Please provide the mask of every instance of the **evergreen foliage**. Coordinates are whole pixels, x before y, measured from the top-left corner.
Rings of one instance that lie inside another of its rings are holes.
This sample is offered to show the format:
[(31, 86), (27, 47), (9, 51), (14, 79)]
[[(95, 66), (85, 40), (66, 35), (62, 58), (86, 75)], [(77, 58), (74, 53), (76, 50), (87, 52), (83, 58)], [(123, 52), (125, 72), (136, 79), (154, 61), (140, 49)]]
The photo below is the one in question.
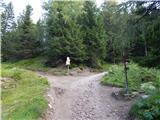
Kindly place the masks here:
[(81, 16), (81, 21), (83, 37), (84, 43), (87, 51), (86, 52), (87, 56), (86, 64), (92, 67), (96, 67), (100, 66), (100, 63), (104, 60), (106, 53), (106, 36), (105, 32), (103, 19), (101, 15), (99, 10), (96, 7), (95, 3), (91, 1), (85, 1), (82, 15)]
[(50, 66), (56, 66), (65, 62), (67, 56), (71, 57), (71, 62), (75, 64), (83, 64), (92, 67), (99, 67), (104, 62), (109, 62), (113, 63), (122, 62), (123, 53), (127, 53), (131, 59), (143, 66), (154, 67), (160, 67), (160, 41), (159, 37), (160, 31), (160, 20), (159, 3), (158, 1), (148, 2), (134, 1), (130, 1), (119, 4), (114, 1), (105, 1), (101, 7), (97, 7), (94, 1), (51, 1), (44, 3), (43, 7), (45, 11), (44, 17), (35, 24), (31, 20), (32, 11), (32, 7), (30, 5), (26, 6), (26, 10), (19, 17), (16, 22), (14, 18), (13, 6), (11, 2), (7, 5), (2, 1), (3, 5), (0, 7), (3, 8), (2, 17), (2, 61), (13, 60), (17, 60), (35, 57), (41, 54), (47, 56), (47, 64)]
[(35, 26), (32, 22), (31, 17), (32, 11), (32, 7), (29, 5), (27, 5), (23, 15), (21, 16), (22, 18), (23, 19), (19, 22), (21, 22), (18, 29), (20, 30), (18, 31), (21, 31), (19, 35), (19, 44), (18, 48), (19, 50), (17, 54), (17, 57), (21, 59), (22, 57), (22, 59), (25, 58), (30, 58), (36, 55), (37, 54), (36, 47), (40, 47), (35, 45), (37, 45), (36, 41), (36, 37), (35, 30), (36, 30)]
[[(77, 24), (77, 19), (76, 14), (77, 14), (75, 10), (78, 9), (75, 7), (78, 7), (76, 2), (70, 2), (62, 1), (64, 2), (55, 1), (57, 2), (52, 2), (50, 7), (48, 7), (49, 14), (47, 16), (47, 32), (48, 36), (47, 43), (48, 52), (47, 53), (49, 57), (48, 63), (52, 66), (53, 66), (64, 63), (66, 59), (66, 58), (68, 55), (71, 59), (71, 61), (78, 64), (78, 63), (82, 63), (85, 59), (85, 51), (82, 36), (80, 30), (80, 25)], [(72, 9), (72, 11), (68, 11), (68, 9)]]
[(15, 30), (15, 24), (16, 26), (14, 19), (15, 21), (14, 16), (13, 7), (12, 3), (7, 4), (9, 5), (4, 5), (4, 11), (1, 15), (1, 21), (2, 19), (1, 25), (2, 29), (1, 27), (2, 39), (2, 46), (1, 48), (2, 52), (2, 56), (3, 60), (6, 60), (9, 59), (12, 55), (13, 57), (14, 51), (15, 53), (14, 48), (15, 44), (11, 44), (14, 43), (10, 41), (14, 41), (15, 37), (14, 38)]

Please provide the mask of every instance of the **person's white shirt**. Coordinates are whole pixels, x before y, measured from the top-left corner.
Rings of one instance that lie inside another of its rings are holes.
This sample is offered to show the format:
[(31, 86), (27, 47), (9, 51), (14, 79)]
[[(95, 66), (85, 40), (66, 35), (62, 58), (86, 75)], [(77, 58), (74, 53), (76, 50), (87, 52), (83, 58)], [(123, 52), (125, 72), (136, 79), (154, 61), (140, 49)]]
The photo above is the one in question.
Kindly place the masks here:
[(68, 56), (66, 60), (66, 65), (70, 65), (70, 58)]

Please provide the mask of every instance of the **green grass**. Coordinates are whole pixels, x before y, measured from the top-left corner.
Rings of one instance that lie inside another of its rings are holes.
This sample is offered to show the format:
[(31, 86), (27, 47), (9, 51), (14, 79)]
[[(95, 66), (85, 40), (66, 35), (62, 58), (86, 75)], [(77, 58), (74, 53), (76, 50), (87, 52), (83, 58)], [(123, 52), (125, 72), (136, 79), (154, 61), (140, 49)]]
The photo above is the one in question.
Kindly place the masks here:
[(106, 63), (101, 66), (102, 70), (107, 70), (107, 72), (110, 68), (110, 67), (114, 65), (115, 64), (108, 64)]
[[(151, 84), (157, 88), (159, 88), (160, 82), (160, 70), (154, 69), (150, 69), (138, 66), (137, 64), (132, 63), (130, 64), (129, 65), (128, 75), (129, 85), (129, 89), (132, 90), (141, 91), (139, 90), (145, 91), (145, 90), (141, 88), (142, 84), (146, 83), (150, 83)], [(114, 65), (110, 66), (109, 70), (108, 68), (109, 74), (104, 77), (101, 82), (102, 82), (102, 84), (106, 85), (110, 85), (115, 86), (124, 87), (125, 83), (123, 82), (125, 81), (124, 70), (123, 64), (118, 64), (120, 65)]]
[(2, 76), (3, 77), (7, 78), (6, 80), (2, 80), (2, 94), (1, 98), (2, 102), (2, 119), (5, 120), (33, 120), (38, 119), (47, 107), (47, 101), (44, 96), (45, 93), (48, 86), (48, 82), (47, 79), (41, 77), (34, 73), (34, 72), (16, 67), (12, 67), (14, 66), (11, 64), (2, 64), (2, 70), (1, 68)]
[(3, 66), (10, 68), (11, 68), (15, 67), (29, 70), (34, 71), (39, 71), (46, 72), (50, 74), (57, 75), (66, 75), (67, 73), (67, 68), (60, 68), (62, 67), (53, 68), (45, 66), (45, 62), (46, 60), (44, 56), (44, 58), (42, 57), (38, 57), (36, 58), (32, 58), (24, 60), (23, 60), (16, 62), (5, 62), (4, 61)]
[(45, 66), (44, 64), (46, 60), (44, 56), (44, 58), (42, 57), (39, 57), (35, 58), (23, 60), (16, 62), (12, 62), (2, 63), (6, 65), (6, 66), (13, 67), (17, 67), (31, 70), (36, 71), (44, 71), (44, 72), (49, 70), (50, 68)]
[[(149, 97), (144, 99), (145, 98), (140, 98), (136, 100), (136, 101), (132, 106), (130, 112), (129, 111), (131, 119), (138, 120), (159, 120), (160, 116), (160, 70), (158, 69), (150, 69), (138, 66), (138, 65), (134, 63), (130, 63), (129, 66), (128, 74), (129, 86), (129, 90), (132, 91), (142, 91), (149, 95)], [(109, 74), (105, 76), (104, 77), (101, 82), (105, 85), (109, 85), (123, 87), (124, 89), (124, 83), (125, 79), (124, 72), (124, 68), (123, 64), (120, 64), (116, 65), (107, 65), (103, 68), (108, 71), (109, 71)]]

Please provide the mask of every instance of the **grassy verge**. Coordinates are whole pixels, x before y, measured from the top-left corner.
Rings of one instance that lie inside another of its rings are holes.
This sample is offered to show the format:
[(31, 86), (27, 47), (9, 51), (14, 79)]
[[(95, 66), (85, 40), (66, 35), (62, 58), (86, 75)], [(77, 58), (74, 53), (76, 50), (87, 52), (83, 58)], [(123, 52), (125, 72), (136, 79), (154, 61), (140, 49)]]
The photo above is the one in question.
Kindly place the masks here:
[[(129, 87), (130, 91), (142, 91), (146, 93), (144, 94), (148, 94), (147, 97), (137, 99), (136, 101), (131, 108), (130, 113), (130, 119), (135, 120), (159, 120), (160, 116), (160, 70), (156, 69), (150, 69), (142, 67), (141, 67), (136, 64), (130, 63), (132, 64), (129, 64), (128, 76), (129, 82)], [(124, 87), (124, 79), (125, 81), (124, 73), (124, 69), (122, 64), (118, 64), (120, 65), (111, 65), (108, 70), (108, 66), (107, 69), (109, 72), (109, 74), (105, 76), (102, 80), (102, 84), (106, 85), (110, 85), (115, 86)]]
[[(150, 91), (150, 89), (159, 88), (160, 82), (160, 70), (144, 68), (132, 63), (133, 64), (129, 64), (128, 76), (129, 84), (129, 88), (130, 90), (141, 91)], [(120, 65), (112, 65), (109, 69), (109, 74), (104, 77), (101, 82), (105, 85), (110, 85), (115, 86), (124, 87), (125, 76), (124, 75), (124, 69), (122, 64), (118, 64)]]
[(44, 97), (44, 91), (45, 93), (47, 86), (48, 88), (48, 83), (46, 79), (41, 77), (30, 71), (15, 67), (14, 67), (11, 65), (7, 64), (3, 64), (1, 70), (3, 79), (2, 80), (2, 97), (1, 95), (2, 103), (2, 119), (7, 120), (34, 120), (39, 118), (42, 113), (47, 107), (47, 102), (45, 98)]
[(67, 68), (63, 68), (61, 67), (57, 68), (53, 68), (45, 66), (45, 63), (46, 59), (42, 57), (36, 57), (38, 58), (34, 58), (23, 60), (16, 62), (5, 62), (2, 64), (9, 68), (10, 66), (10, 68), (15, 67), (29, 70), (36, 71), (40, 71), (49, 73), (55, 75), (66, 75), (67, 73)]
[(36, 57), (38, 58), (35, 58), (23, 60), (16, 62), (14, 62), (2, 63), (9, 67), (17, 67), (26, 69), (36, 71), (47, 71), (51, 68), (45, 66), (44, 64), (45, 62), (45, 58), (40, 57)]
[[(65, 75), (69, 74), (67, 72), (67, 67), (63, 65), (56, 67), (52, 68), (54, 67), (49, 67), (45, 66), (45, 62), (46, 60), (44, 56), (44, 58), (42, 57), (38, 57), (36, 58), (32, 58), (24, 60), (23, 60), (16, 62), (5, 62), (2, 64), (6, 66), (7, 67), (11, 67), (9, 68), (15, 67), (29, 70), (36, 71), (46, 72), (53, 75)], [(80, 69), (81, 70), (85, 69), (89, 69), (92, 72), (102, 72), (104, 68), (105, 69), (108, 68), (109, 63), (106, 67), (106, 65), (103, 66), (103, 69), (101, 69), (89, 68), (84, 65), (80, 64), (82, 65), (75, 65), (73, 62), (70, 67), (70, 72), (74, 71), (75, 72)]]

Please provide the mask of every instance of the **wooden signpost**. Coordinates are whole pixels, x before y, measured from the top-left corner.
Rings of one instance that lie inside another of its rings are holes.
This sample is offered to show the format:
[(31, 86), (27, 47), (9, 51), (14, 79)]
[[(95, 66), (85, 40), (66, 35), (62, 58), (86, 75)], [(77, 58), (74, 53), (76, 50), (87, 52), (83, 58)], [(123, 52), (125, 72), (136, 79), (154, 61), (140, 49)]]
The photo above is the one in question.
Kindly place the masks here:
[(128, 55), (124, 53), (123, 56), (124, 67), (125, 79), (125, 94), (128, 94), (128, 79), (127, 70), (129, 70), (128, 64), (129, 62)]

